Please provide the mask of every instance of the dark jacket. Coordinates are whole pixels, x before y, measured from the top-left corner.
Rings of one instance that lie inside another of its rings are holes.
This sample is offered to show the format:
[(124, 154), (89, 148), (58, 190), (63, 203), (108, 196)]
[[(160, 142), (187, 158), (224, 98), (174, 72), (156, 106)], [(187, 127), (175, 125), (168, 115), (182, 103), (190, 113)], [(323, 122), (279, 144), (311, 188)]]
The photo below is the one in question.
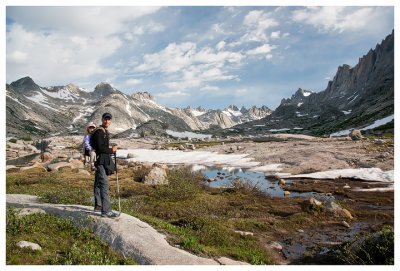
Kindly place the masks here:
[(109, 135), (108, 131), (104, 128), (100, 126), (100, 127), (95, 130), (91, 137), (91, 141), (90, 142), (91, 146), (95, 149), (96, 153), (96, 166), (101, 165), (105, 168), (106, 174), (109, 175), (113, 174), (115, 170), (115, 165), (112, 158), (109, 156), (114, 153), (112, 151), (112, 148), (109, 147)]

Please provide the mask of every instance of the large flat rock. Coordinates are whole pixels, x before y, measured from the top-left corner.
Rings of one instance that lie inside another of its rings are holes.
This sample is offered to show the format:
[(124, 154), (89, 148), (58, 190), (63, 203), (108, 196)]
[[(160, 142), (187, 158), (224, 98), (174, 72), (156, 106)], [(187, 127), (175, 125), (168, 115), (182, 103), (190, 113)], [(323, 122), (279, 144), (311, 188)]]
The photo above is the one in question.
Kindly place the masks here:
[(40, 203), (36, 196), (17, 194), (7, 194), (6, 198), (7, 206), (13, 206), (19, 208), (36, 208), (41, 209), (51, 214), (72, 219), (76, 226), (91, 227), (96, 234), (106, 243), (112, 247), (115, 251), (127, 257), (134, 258), (139, 264), (164, 265), (218, 265), (221, 263), (214, 260), (196, 256), (178, 248), (172, 246), (167, 243), (165, 235), (158, 232), (148, 224), (132, 216), (122, 213), (117, 219), (103, 218), (98, 214), (93, 213), (93, 208), (88, 206)]

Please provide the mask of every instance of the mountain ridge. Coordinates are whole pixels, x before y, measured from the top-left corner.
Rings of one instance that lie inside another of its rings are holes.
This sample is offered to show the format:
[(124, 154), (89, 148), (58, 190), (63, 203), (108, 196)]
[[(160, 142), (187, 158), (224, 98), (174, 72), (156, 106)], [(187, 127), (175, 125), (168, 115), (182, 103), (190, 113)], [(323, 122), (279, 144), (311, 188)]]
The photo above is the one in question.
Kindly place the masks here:
[(281, 103), (272, 114), (262, 119), (233, 127), (236, 132), (257, 133), (265, 133), (280, 129), (296, 133), (300, 132), (306, 134), (321, 135), (347, 129), (360, 128), (377, 120), (394, 114), (394, 30), (373, 49), (369, 50), (367, 54), (359, 58), (359, 62), (353, 67), (346, 64), (339, 66), (334, 77), (323, 91), (319, 92), (306, 91), (300, 88), (296, 92), (291, 98), (282, 99)]
[(231, 114), (235, 111), (225, 113), (221, 110), (198, 108), (194, 110), (190, 108), (169, 108), (158, 104), (149, 91), (137, 92), (130, 95), (125, 94), (106, 82), (101, 82), (91, 91), (84, 90), (78, 86), (71, 83), (65, 86), (58, 86), (42, 87), (36, 84), (32, 78), (25, 77), (6, 85), (6, 93), (7, 101), (6, 105), (7, 115), (7, 136), (43, 136), (49, 134), (81, 134), (86, 124), (91, 121), (99, 122), (102, 114), (107, 111), (115, 116), (114, 125), (109, 130), (116, 134), (129, 130), (133, 130), (137, 127), (151, 120), (157, 120), (164, 124), (168, 129), (179, 131), (207, 130), (210, 126), (217, 126), (223, 129), (246, 121), (260, 118), (272, 112), (265, 106), (259, 108), (254, 107), (239, 114)]

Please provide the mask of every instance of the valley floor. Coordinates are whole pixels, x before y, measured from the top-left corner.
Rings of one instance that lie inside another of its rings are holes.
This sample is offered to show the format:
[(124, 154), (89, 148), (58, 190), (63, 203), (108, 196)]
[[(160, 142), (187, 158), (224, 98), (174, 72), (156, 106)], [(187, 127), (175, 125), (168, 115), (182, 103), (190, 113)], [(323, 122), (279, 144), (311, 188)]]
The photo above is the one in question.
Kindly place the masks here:
[[(223, 199), (230, 204), (226, 206), (214, 206), (213, 209), (227, 208), (228, 212), (222, 209), (219, 211), (211, 210), (210, 217), (215, 217), (215, 212), (224, 219), (230, 212), (240, 217), (226, 218), (230, 227), (234, 224), (237, 229), (249, 227), (260, 244), (274, 255), (273, 262), (283, 264), (333, 264), (331, 252), (345, 242), (350, 242), (356, 238), (361, 238), (369, 233), (380, 231), (385, 226), (394, 226), (394, 189), (381, 189), (389, 187), (387, 183), (344, 178), (339, 178), (330, 180), (301, 178), (282, 186), (288, 192), (314, 192), (324, 195), (334, 196), (336, 202), (349, 211), (352, 217), (333, 216), (326, 213), (305, 213), (300, 206), (304, 198), (289, 197), (279, 198), (264, 196), (240, 196), (233, 200)], [(266, 171), (266, 175), (282, 173), (303, 174), (340, 169), (379, 168), (383, 171), (394, 171), (394, 139), (352, 141), (345, 139), (317, 138), (305, 136), (276, 135), (259, 140), (228, 140), (214, 144), (203, 144), (192, 142), (197, 150), (184, 150), (185, 154), (189, 155), (199, 151), (223, 155), (249, 158), (251, 162), (257, 162), (258, 168), (279, 164), (279, 169), (275, 168), (270, 172)], [(171, 142), (155, 139), (118, 139), (113, 141), (120, 146), (120, 153), (129, 149), (149, 149), (160, 148), (171, 149)], [(120, 175), (126, 174), (126, 178), (122, 178), (121, 186), (126, 186), (127, 196), (136, 195), (138, 202), (156, 190), (150, 190), (132, 182), (131, 170), (121, 171)], [(79, 145), (80, 137), (68, 137), (64, 138), (52, 138), (52, 146), (63, 146), (52, 150), (55, 154), (73, 155), (72, 146)], [(164, 211), (158, 209), (165, 204), (165, 201), (156, 202), (157, 209), (152, 210), (148, 205), (133, 205), (141, 207), (135, 211), (162, 215)], [(204, 197), (211, 199), (233, 197), (233, 195), (222, 191), (205, 192)], [(20, 193), (21, 187), (8, 183), (7, 193)], [(196, 202), (193, 206), (185, 204), (180, 207), (183, 214), (187, 212), (192, 213), (187, 207), (199, 208)], [(164, 217), (167, 221), (180, 218), (173, 218), (167, 209)], [(341, 263), (355, 264), (349, 259), (341, 259)], [(19, 183), (18, 175), (9, 174)], [(279, 243), (278, 248), (274, 248), (275, 241)], [(116, 188), (114, 181), (111, 186)], [(144, 194), (139, 196), (142, 189)], [(127, 187), (132, 186), (132, 191)]]

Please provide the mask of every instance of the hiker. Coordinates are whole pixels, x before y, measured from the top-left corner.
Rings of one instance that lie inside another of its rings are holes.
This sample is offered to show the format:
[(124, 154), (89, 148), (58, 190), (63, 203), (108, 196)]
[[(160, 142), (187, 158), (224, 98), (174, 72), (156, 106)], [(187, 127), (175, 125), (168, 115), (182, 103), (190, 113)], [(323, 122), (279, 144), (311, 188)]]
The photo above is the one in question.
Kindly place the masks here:
[(91, 146), (95, 149), (96, 153), (96, 161), (95, 163), (96, 169), (94, 185), (94, 195), (95, 203), (94, 212), (101, 212), (101, 216), (104, 217), (114, 218), (118, 216), (117, 214), (113, 212), (111, 206), (109, 198), (109, 187), (108, 176), (112, 174), (115, 170), (115, 166), (113, 160), (110, 155), (117, 152), (117, 146), (112, 146), (112, 148), (109, 147), (109, 134), (107, 128), (111, 125), (112, 121), (112, 115), (109, 113), (104, 113), (102, 116), (102, 125), (97, 128), (91, 137)]
[(85, 165), (87, 161), (90, 164), (92, 172), (93, 170), (94, 172), (95, 168), (94, 163), (96, 158), (96, 154), (95, 151), (90, 144), (90, 139), (96, 127), (96, 125), (92, 122), (91, 122), (87, 125), (86, 129), (86, 133), (84, 137), (82, 145), (83, 145), (84, 152), (84, 156), (85, 160), (84, 159)]

